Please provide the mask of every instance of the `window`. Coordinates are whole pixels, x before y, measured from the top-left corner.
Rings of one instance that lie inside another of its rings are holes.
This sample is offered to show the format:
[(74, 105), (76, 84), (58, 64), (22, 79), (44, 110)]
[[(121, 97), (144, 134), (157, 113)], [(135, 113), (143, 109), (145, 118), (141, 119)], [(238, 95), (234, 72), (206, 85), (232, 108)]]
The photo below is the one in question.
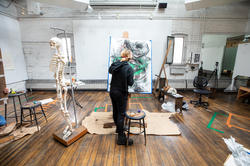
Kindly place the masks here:
[[(64, 33), (59, 33), (61, 34), (57, 34), (57, 37), (62, 39), (63, 43), (62, 42), (63, 46), (63, 51), (67, 56), (67, 50), (66, 48), (68, 48), (69, 60), (70, 58), (71, 64), (71, 71), (73, 75), (76, 75), (76, 63), (75, 58), (74, 45), (74, 41), (73, 34), (71, 33), (67, 33), (66, 36), (67, 37), (66, 40), (65, 39)], [(70, 69), (67, 64), (65, 67), (65, 73), (68, 74), (70, 73)], [(67, 39), (67, 47), (66, 46), (66, 41)]]
[(72, 64), (74, 65), (75, 63), (74, 46), (74, 41), (73, 34), (71, 33), (67, 33), (66, 35), (67, 39), (67, 43), (68, 47), (66, 47), (66, 42), (65, 37), (63, 33), (59, 33), (61, 34), (57, 34), (57, 37), (62, 39), (63, 43), (63, 51), (66, 55), (67, 53), (67, 49), (65, 48), (68, 48), (69, 59), (70, 59)]
[[(71, 42), (70, 38), (67, 38), (65, 41), (65, 38), (62, 38), (63, 44), (62, 43), (63, 47), (63, 51), (67, 56), (67, 49), (68, 47), (68, 52), (70, 61), (72, 62), (72, 58), (70, 57), (72, 57), (71, 46)], [(66, 41), (67, 39), (67, 43), (66, 45)]]
[(174, 53), (173, 60), (173, 64), (181, 64), (182, 62), (183, 52), (184, 38), (182, 37), (175, 37), (174, 40)]

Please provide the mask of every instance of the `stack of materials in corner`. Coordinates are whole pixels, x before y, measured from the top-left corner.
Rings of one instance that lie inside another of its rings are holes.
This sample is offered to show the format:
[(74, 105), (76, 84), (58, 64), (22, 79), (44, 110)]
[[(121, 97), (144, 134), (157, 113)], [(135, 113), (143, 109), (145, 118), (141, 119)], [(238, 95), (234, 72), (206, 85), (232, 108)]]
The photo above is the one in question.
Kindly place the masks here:
[(228, 158), (224, 164), (224, 166), (249, 166), (250, 164), (250, 150), (245, 148), (244, 147), (244, 146), (236, 142), (235, 140), (232, 136), (228, 139), (223, 138), (224, 141), (227, 145), (229, 149), (232, 153), (232, 155), (228, 157)]

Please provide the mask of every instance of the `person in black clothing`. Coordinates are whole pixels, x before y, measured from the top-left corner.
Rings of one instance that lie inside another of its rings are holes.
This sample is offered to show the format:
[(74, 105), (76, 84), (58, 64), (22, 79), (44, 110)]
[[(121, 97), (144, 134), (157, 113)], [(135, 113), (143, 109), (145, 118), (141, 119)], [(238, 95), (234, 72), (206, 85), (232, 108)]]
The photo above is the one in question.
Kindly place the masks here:
[[(112, 74), (111, 86), (110, 91), (110, 97), (112, 102), (113, 110), (113, 116), (114, 122), (116, 126), (116, 131), (118, 134), (117, 144), (120, 145), (125, 145), (127, 141), (126, 136), (124, 132), (124, 121), (128, 98), (128, 86), (132, 86), (134, 83), (134, 72), (132, 68), (128, 63), (128, 61), (132, 58), (132, 54), (130, 50), (126, 49), (122, 51), (121, 56), (122, 57), (121, 61), (117, 61), (111, 64), (111, 65), (109, 69), (109, 73)], [(129, 139), (128, 142), (129, 146), (133, 144), (133, 140)]]

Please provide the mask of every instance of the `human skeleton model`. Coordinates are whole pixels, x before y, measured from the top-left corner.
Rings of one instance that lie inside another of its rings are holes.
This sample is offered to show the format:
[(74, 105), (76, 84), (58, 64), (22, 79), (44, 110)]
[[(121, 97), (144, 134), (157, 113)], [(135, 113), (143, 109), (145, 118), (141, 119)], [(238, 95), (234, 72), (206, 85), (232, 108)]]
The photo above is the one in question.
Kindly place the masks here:
[[(64, 74), (64, 68), (66, 64), (68, 61), (68, 59), (66, 55), (63, 51), (62, 42), (62, 40), (56, 37), (52, 37), (54, 38), (51, 38), (50, 43), (51, 48), (55, 49), (57, 51), (56, 52), (53, 56), (50, 63), (50, 71), (54, 72), (54, 76), (56, 80), (56, 83), (57, 97), (59, 101), (60, 105), (60, 110), (61, 110), (65, 120), (66, 120), (67, 125), (63, 132), (63, 139), (65, 139), (69, 137), (72, 133), (73, 132), (72, 123), (71, 124), (69, 113), (67, 109), (67, 97), (68, 87), (70, 84), (70, 80), (65, 79)], [(63, 94), (64, 92), (64, 96)]]

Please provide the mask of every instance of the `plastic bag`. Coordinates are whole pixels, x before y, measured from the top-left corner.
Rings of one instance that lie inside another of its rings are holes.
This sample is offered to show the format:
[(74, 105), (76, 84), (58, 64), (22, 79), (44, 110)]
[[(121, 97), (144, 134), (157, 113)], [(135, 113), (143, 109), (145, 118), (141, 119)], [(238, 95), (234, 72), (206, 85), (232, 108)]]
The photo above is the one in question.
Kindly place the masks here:
[(6, 123), (6, 121), (4, 117), (0, 115), (0, 126), (4, 126)]
[(244, 146), (240, 144), (235, 141), (235, 137), (234, 139), (232, 136), (228, 139), (223, 138), (224, 141), (227, 145), (229, 149), (232, 153), (232, 155), (234, 158), (234, 160), (237, 166), (250, 166), (250, 150), (249, 150), (245, 148), (244, 147)]

